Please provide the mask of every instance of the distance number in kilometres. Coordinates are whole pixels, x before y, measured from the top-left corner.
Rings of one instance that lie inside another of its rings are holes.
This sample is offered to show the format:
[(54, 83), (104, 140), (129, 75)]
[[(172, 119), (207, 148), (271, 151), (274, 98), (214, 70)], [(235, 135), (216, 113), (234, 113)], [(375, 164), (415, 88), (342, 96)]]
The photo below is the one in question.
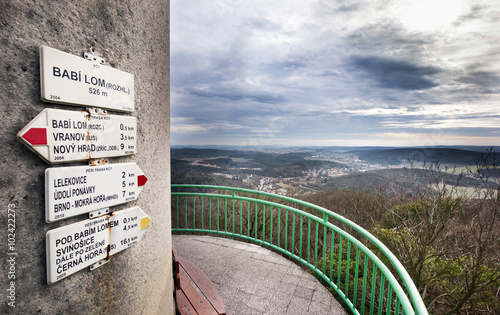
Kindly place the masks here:
[(123, 229), (124, 231), (128, 231), (130, 230), (138, 227), (138, 222), (137, 224), (138, 218), (137, 216), (132, 216), (134, 217), (127, 217), (123, 218), (123, 222), (124, 226)]
[(138, 224), (136, 223), (133, 224), (125, 225), (123, 228), (124, 231), (128, 231), (130, 230), (138, 227)]
[[(120, 133), (120, 141), (135, 141), (135, 132), (134, 135), (129, 135), (122, 133)], [(134, 132), (136, 127), (124, 124), (120, 124), (119, 126), (120, 130), (121, 131), (125, 132), (130, 131)], [(126, 147), (124, 143), (120, 143), (120, 149), (123, 150), (135, 150), (135, 146), (133, 145), (127, 145)]]
[(125, 141), (128, 140), (134, 140), (135, 138), (134, 136), (124, 135), (125, 134), (120, 134), (120, 140), (124, 141), (125, 139)]
[(122, 124), (120, 124), (120, 130), (125, 131), (134, 131), (134, 127), (133, 126), (129, 126)]
[(125, 238), (121, 240), (120, 239), (120, 244), (123, 245), (132, 245), (136, 243), (138, 239), (137, 235), (132, 237)]

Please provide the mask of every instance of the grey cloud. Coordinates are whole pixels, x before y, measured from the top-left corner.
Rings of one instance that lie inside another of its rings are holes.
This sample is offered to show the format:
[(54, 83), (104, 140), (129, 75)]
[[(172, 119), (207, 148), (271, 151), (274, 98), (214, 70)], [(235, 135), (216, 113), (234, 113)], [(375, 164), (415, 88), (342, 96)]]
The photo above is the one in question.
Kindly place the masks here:
[(460, 26), (464, 23), (475, 19), (481, 18), (483, 14), (483, 9), (485, 9), (485, 7), (480, 5), (472, 5), (470, 9), (469, 13), (461, 16), (452, 24), (455, 26)]
[(275, 62), (266, 66), (270, 70), (293, 70), (307, 66), (305, 65), (307, 64), (303, 61), (297, 60), (287, 60), (283, 61)]
[(226, 99), (232, 101), (249, 100), (261, 103), (272, 103), (281, 102), (285, 100), (283, 96), (276, 94), (260, 91), (247, 91), (239, 89), (235, 89), (230, 91), (219, 88), (215, 91), (211, 89), (209, 90), (193, 88), (189, 88), (185, 90), (189, 94), (194, 95), (205, 98), (217, 98)]
[(410, 33), (397, 23), (392, 20), (388, 20), (377, 23), (373, 23), (367, 24), (348, 33), (344, 38), (345, 42), (353, 48), (362, 51), (368, 50), (372, 53), (385, 53), (393, 51), (397, 51), (400, 56), (402, 54), (407, 56), (418, 57), (421, 53), (424, 46), (433, 43), (434, 39), (431, 35)]
[(497, 72), (481, 71), (474, 71), (458, 79), (460, 82), (475, 85), (476, 87), (481, 89), (483, 93), (494, 93), (494, 92), (498, 93), (500, 90), (500, 76)]
[(427, 77), (441, 72), (441, 70), (436, 67), (416, 65), (404, 60), (403, 61), (373, 56), (352, 56), (350, 60), (354, 67), (369, 75), (370, 78), (377, 82), (382, 87), (391, 89), (410, 90), (425, 90), (439, 85)]
[(246, 25), (252, 29), (258, 29), (270, 31), (277, 31), (282, 29), (282, 25), (272, 21), (268, 20), (270, 19), (263, 18), (259, 19), (255, 18), (251, 18), (247, 20), (246, 21)]
[[(404, 127), (406, 121), (419, 121), (421, 105), (436, 104), (489, 104), (493, 94), (500, 91), (500, 74), (493, 72), (498, 62), (498, 31), (485, 25), (499, 18), (500, 6), (492, 2), (485, 6), (466, 7), (456, 22), (466, 27), (456, 27), (456, 33), (438, 29), (430, 32), (406, 29), (404, 21), (390, 10), (398, 0), (362, 2), (358, 0), (269, 1), (259, 6), (251, 1), (218, 1), (219, 10), (213, 14), (213, 2), (175, 0), (173, 14), (171, 34), (171, 86), (172, 118), (189, 118), (189, 124), (212, 126), (202, 135), (197, 133), (195, 141), (211, 142), (241, 140), (240, 134), (251, 133), (278, 125), (286, 125), (271, 131), (283, 137), (320, 139), (329, 134), (341, 134), (345, 137), (358, 133), (360, 137), (370, 138), (374, 132), (395, 132)], [(405, 117), (376, 115), (372, 117), (352, 114), (353, 110), (374, 108), (407, 108)], [(469, 28), (481, 27), (485, 32), (469, 32)], [(389, 121), (394, 121), (393, 126), (386, 128)], [(233, 126), (240, 126), (247, 129), (237, 129)], [(408, 128), (407, 132), (413, 132), (414, 128)], [(278, 123), (268, 123), (272, 119)], [(226, 124), (232, 132), (227, 132)]]
[(323, 76), (327, 77), (331, 76), (333, 77), (337, 77), (341, 76), (341, 73), (338, 72), (340, 71), (325, 70), (324, 71), (320, 71), (322, 72), (318, 74), (321, 76)]
[(351, 12), (359, 10), (360, 6), (359, 3), (352, 3), (354, 4), (342, 5), (335, 10), (335, 12), (339, 13), (346, 12)]

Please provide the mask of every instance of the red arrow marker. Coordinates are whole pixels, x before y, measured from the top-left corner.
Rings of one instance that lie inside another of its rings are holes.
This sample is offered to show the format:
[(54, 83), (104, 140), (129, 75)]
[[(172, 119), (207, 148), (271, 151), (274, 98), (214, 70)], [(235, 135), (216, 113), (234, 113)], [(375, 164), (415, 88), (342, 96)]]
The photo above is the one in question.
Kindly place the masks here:
[(47, 132), (46, 128), (30, 128), (23, 136), (22, 134), (22, 138), (32, 145), (47, 145)]
[(148, 180), (146, 176), (144, 175), (138, 175), (137, 178), (138, 186), (141, 187), (139, 186), (144, 186)]

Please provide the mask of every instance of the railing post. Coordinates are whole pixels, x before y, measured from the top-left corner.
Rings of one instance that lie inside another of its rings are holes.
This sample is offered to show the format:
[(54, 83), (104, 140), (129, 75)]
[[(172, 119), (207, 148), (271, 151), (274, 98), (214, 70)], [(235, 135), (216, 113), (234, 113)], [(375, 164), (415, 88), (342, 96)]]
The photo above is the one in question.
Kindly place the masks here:
[(285, 251), (288, 251), (288, 214), (289, 212), (287, 208), (285, 211), (285, 241), (284, 239), (285, 245)]
[(322, 267), (322, 273), (325, 274), (326, 270), (326, 257), (327, 231), (327, 227), (325, 223), (326, 223), (328, 219), (326, 213), (323, 213), (323, 228), (323, 257), (322, 262), (323, 260)]
[(270, 211), (270, 238), (269, 242), (272, 246), (273, 244), (273, 206), (271, 206)]
[(263, 216), (262, 223), (262, 241), (265, 242), (265, 236), (266, 224), (265, 223), (266, 219), (266, 206), (265, 204), (261, 205), (263, 206), (263, 210), (262, 212)]
[(235, 191), (233, 188), (232, 193), (232, 236), (231, 234), (230, 239), (233, 239), (235, 234), (235, 217), (234, 219), (235, 213)]

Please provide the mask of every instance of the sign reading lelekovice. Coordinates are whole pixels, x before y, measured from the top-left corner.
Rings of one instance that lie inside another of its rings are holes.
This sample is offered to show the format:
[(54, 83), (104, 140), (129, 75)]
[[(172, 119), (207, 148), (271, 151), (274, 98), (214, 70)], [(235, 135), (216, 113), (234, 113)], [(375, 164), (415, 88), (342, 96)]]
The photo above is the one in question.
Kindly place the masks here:
[(136, 163), (123, 163), (121, 164), (107, 164), (99, 166), (84, 166), (49, 168), (45, 172), (45, 198), (46, 204), (45, 208), (46, 218), (46, 222), (50, 223), (92, 211), (125, 203), (137, 199), (147, 181), (147, 177), (143, 173)]
[(134, 76), (129, 73), (93, 62), (77, 56), (60, 51), (56, 49), (45, 46), (40, 46), (41, 96), (44, 101), (79, 106), (90, 106), (111, 109), (128, 112), (134, 112)]
[(52, 230), (48, 231), (46, 235), (47, 261), (47, 282), (51, 284), (93, 264), (138, 243), (152, 220), (138, 207), (131, 208), (115, 212), (110, 216), (108, 215), (89, 220), (86, 220)]
[(136, 118), (131, 116), (125, 116), (90, 113), (82, 111), (71, 111), (52, 109), (45, 109), (22, 129), (17, 135), (20, 140), (49, 163), (61, 163), (75, 161), (84, 161), (89, 159), (131, 155), (136, 153)]

